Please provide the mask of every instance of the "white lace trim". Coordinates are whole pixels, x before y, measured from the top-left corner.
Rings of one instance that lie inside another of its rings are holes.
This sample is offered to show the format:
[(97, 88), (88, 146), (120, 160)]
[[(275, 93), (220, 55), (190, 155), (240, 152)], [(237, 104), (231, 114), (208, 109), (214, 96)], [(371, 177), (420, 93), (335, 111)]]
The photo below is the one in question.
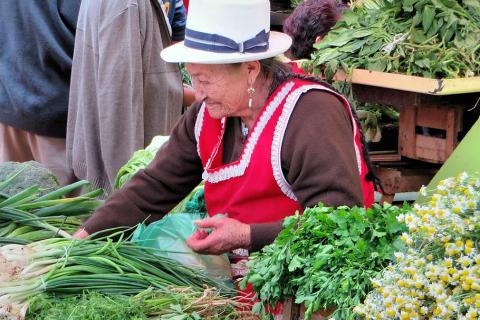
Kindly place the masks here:
[(210, 173), (207, 171), (210, 167), (210, 163), (208, 163), (203, 173), (202, 178), (211, 183), (216, 183), (227, 180), (231, 178), (238, 177), (243, 175), (250, 162), (253, 151), (258, 141), (260, 136), (273, 114), (285, 97), (290, 91), (295, 82), (291, 81), (284, 85), (284, 86), (273, 99), (263, 112), (253, 130), (248, 138), (247, 142), (239, 161), (234, 164), (226, 166)]
[(199, 156), (200, 157), (201, 157), (199, 144), (200, 138), (200, 134), (203, 126), (205, 109), (206, 108), (205, 103), (202, 103), (202, 104), (198, 113), (197, 118), (195, 123), (194, 132), (195, 137), (197, 144), (197, 152)]
[[(274, 176), (277, 183), (280, 188), (285, 195), (295, 201), (299, 201), (293, 192), (291, 186), (284, 176), (281, 164), (281, 148), (288, 123), (295, 106), (300, 96), (304, 93), (312, 89), (317, 89), (331, 92), (338, 97), (341, 97), (344, 103), (348, 103), (345, 99), (334, 91), (320, 85), (305, 85), (295, 90), (288, 96), (284, 107), (275, 128), (272, 145), (271, 162)], [(355, 140), (357, 133), (357, 127), (350, 110), (350, 115), (352, 119), (354, 135), (354, 144), (358, 169), (361, 174), (361, 160), (360, 153), (356, 144)]]

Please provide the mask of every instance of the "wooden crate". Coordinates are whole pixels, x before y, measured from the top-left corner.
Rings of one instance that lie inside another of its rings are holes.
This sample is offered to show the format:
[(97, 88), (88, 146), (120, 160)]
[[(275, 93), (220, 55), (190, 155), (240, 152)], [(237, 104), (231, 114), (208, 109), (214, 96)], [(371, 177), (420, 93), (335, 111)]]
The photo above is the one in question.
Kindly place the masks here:
[(437, 171), (435, 168), (426, 168), (422, 167), (418, 168), (407, 168), (401, 165), (397, 165), (391, 164), (390, 167), (376, 166), (375, 172), (378, 178), (382, 181), (383, 191), (384, 191), (380, 200), (380, 203), (387, 202), (392, 203), (394, 198), (397, 193), (410, 192), (416, 192), (423, 186), (428, 184)]
[[(462, 128), (463, 108), (460, 106), (447, 106), (424, 105), (420, 106), (404, 106), (400, 112), (399, 141), (400, 155), (410, 158), (435, 163), (443, 163), (453, 151), (458, 143), (458, 134)], [(428, 131), (434, 131), (441, 132), (441, 135), (432, 134)], [(426, 132), (419, 132), (421, 127)]]
[[(388, 105), (398, 108), (400, 112), (399, 135), (399, 151), (400, 156), (432, 163), (444, 163), (458, 143), (458, 133), (470, 129), (463, 127), (463, 117), (464, 111), (469, 109), (476, 105), (480, 94), (480, 77), (449, 79), (434, 79), (358, 69), (354, 69), (350, 75), (340, 72), (336, 74), (335, 79), (351, 81), (355, 98), (362, 102), (370, 102)], [(442, 131), (442, 135), (419, 133), (419, 127)], [(468, 120), (464, 123), (468, 126)]]
[[(283, 317), (280, 318), (283, 320), (303, 320), (305, 313), (305, 309), (304, 305), (294, 304), (292, 299), (290, 299), (283, 304)], [(332, 308), (324, 311), (319, 311), (312, 315), (311, 320), (326, 320), (331, 313), (336, 309)]]
[(353, 69), (349, 76), (342, 71), (337, 72), (334, 79), (341, 81), (347, 80), (354, 84), (397, 90), (408, 92), (424, 94), (435, 96), (446, 96), (480, 92), (480, 77), (476, 77), (449, 79), (433, 79), (407, 75), (359, 69)]

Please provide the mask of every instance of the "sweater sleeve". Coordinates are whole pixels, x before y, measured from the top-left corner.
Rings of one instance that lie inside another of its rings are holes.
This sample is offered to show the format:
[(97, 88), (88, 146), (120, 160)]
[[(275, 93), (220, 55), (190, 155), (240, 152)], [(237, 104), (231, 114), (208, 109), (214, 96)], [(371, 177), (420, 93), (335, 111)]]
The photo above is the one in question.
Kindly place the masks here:
[(199, 106), (192, 106), (182, 117), (173, 130), (169, 140), (158, 152), (151, 164), (144, 170), (135, 175), (124, 187), (112, 194), (103, 206), (97, 209), (95, 213), (85, 222), (84, 227), (89, 234), (114, 227), (127, 226), (132, 226), (143, 221), (150, 222), (160, 219), (200, 183), (203, 168), (196, 149), (196, 142), (194, 134), (194, 126)]
[(303, 208), (315, 206), (320, 201), (328, 206), (355, 205), (363, 205), (363, 200), (358, 168), (354, 146), (353, 129), (350, 117), (340, 100), (329, 92), (314, 90), (302, 95), (297, 104), (287, 127), (281, 152), (283, 172), (293, 191)]
[(186, 11), (182, 0), (176, 0), (175, 2), (174, 13), (172, 24), (172, 41), (183, 41), (185, 36), (186, 20)]

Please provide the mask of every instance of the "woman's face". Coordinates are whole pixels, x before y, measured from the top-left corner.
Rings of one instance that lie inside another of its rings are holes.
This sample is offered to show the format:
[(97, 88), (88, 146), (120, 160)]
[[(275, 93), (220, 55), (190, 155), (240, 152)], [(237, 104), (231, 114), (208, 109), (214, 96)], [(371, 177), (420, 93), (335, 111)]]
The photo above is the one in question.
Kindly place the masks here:
[(249, 79), (248, 68), (244, 63), (240, 64), (224, 64), (220, 65), (200, 64), (187, 63), (186, 67), (192, 79), (196, 100), (200, 101), (204, 101), (211, 117), (218, 119), (231, 116), (242, 116), (249, 113), (248, 102), (249, 97), (247, 90), (249, 86)]

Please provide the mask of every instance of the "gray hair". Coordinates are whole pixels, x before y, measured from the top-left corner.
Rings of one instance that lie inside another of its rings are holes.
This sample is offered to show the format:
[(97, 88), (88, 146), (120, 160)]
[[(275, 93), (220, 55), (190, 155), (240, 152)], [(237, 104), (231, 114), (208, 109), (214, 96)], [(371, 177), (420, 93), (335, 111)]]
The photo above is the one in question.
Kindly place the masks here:
[(280, 84), (286, 80), (291, 77), (290, 67), (286, 64), (280, 61), (275, 58), (270, 58), (266, 59), (260, 60), (261, 72), (265, 78), (272, 78), (272, 83), (269, 92), (270, 96)]

